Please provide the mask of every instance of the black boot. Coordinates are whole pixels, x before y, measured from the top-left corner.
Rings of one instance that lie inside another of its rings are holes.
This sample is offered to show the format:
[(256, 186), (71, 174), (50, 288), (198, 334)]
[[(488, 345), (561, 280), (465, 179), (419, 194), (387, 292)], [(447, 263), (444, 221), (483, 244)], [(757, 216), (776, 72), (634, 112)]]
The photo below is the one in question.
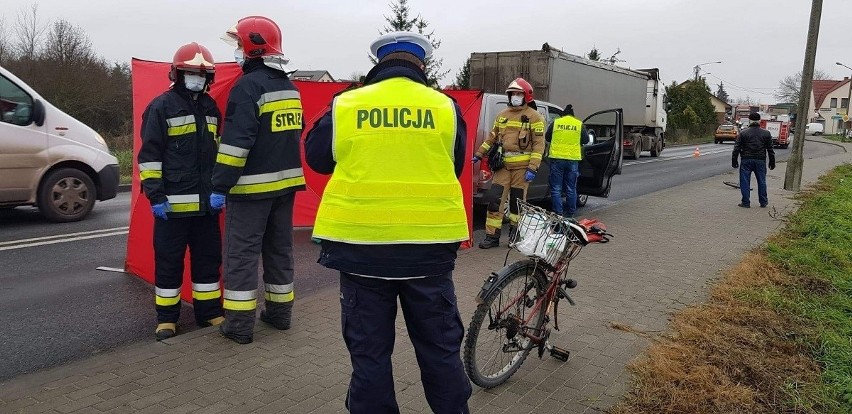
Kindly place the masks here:
[(291, 325), (292, 310), (293, 302), (283, 303), (276, 303), (266, 302), (266, 310), (260, 312), (260, 320), (265, 323), (270, 325), (279, 330), (286, 330), (290, 329)]
[(494, 247), (498, 247), (500, 243), (500, 230), (497, 230), (493, 235), (487, 234), (485, 239), (479, 244), (479, 249), (488, 249)]

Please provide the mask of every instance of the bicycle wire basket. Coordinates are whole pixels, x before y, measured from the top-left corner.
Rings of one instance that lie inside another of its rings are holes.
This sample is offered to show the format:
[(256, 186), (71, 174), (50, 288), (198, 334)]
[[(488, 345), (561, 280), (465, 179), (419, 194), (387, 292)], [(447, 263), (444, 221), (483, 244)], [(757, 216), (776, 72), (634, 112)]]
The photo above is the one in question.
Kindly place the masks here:
[(516, 230), (511, 234), (509, 247), (524, 255), (542, 259), (552, 266), (556, 266), (560, 261), (569, 262), (579, 253), (580, 249), (588, 243), (588, 239), (584, 229), (573, 219), (564, 217), (539, 207), (530, 204), (524, 201), (518, 200), (519, 212), (518, 222)]

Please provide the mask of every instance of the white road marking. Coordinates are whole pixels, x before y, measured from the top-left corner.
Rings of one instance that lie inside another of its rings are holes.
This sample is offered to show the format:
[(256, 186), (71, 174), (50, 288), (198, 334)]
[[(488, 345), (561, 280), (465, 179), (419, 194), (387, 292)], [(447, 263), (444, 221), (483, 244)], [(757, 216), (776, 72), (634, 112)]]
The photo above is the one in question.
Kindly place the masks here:
[[(644, 161), (639, 161), (625, 162), (622, 166), (627, 166), (643, 164), (673, 160), (691, 158), (694, 156), (690, 153), (689, 155), (678, 156), (668, 157), (662, 157)], [(726, 149), (724, 150), (720, 150), (701, 152), (702, 156), (705, 155), (709, 155), (727, 152), (730, 152), (731, 150)]]
[(0, 242), (0, 246), (3, 246), (16, 244), (33, 242), (70, 237), (88, 235), (107, 232), (124, 231), (129, 230), (128, 225), (123, 227), (119, 227), (89, 231), (61, 234), (56, 235), (16, 240)]
[(0, 251), (12, 250), (24, 248), (41, 246), (53, 244), (64, 243), (83, 240), (107, 237), (119, 235), (124, 235), (128, 234), (128, 230), (124, 230), (122, 231), (93, 234), (62, 239), (45, 240), (36, 242), (4, 246), (0, 247)]
[(109, 267), (105, 266), (101, 266), (96, 268), (96, 270), (103, 271), (114, 272), (123, 273), (126, 271), (125, 270), (121, 268)]

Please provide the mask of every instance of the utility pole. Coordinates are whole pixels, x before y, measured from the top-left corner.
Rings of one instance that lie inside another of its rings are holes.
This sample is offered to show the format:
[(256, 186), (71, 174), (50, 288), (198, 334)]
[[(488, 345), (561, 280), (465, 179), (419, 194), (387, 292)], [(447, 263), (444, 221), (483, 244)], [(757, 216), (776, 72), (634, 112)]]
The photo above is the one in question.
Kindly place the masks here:
[(812, 7), (806, 48), (801, 81), (793, 149), (789, 158), (785, 174), (784, 189), (790, 191), (800, 191), (803, 166), (803, 149), (805, 132), (808, 116), (807, 111), (812, 89), (812, 83), (822, 7), (823, 0), (812, 0)]
[[(844, 126), (844, 134), (840, 141), (846, 142), (846, 139), (849, 134), (849, 128), (846, 127), (847, 122), (852, 122), (852, 112), (849, 110), (852, 109), (852, 77), (850, 77), (847, 87), (849, 88), (847, 99), (846, 113), (845, 114), (846, 119), (843, 124)], [(850, 67), (840, 62), (836, 62), (837, 65), (845, 67), (847, 69), (852, 70)]]

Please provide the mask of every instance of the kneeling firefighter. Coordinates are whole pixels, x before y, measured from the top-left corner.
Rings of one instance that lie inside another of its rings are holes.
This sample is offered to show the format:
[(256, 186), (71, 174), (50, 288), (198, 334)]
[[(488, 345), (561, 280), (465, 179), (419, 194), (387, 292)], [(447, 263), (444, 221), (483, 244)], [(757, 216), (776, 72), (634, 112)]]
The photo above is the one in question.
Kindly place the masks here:
[(509, 100), (509, 106), (498, 114), (491, 132), (474, 155), (473, 162), (479, 161), (494, 145), (502, 145), (505, 166), (494, 171), (492, 184), (486, 196), (488, 202), (486, 224), (486, 237), (478, 246), (484, 249), (499, 246), (500, 236), (504, 213), (503, 208), (509, 196), (509, 217), (512, 228), (517, 225), (518, 217), (517, 199), (525, 200), (527, 187), (534, 179), (541, 162), (545, 147), (544, 132), (545, 126), (543, 118), (534, 107), (532, 86), (524, 79), (518, 78), (511, 82), (506, 90)]

